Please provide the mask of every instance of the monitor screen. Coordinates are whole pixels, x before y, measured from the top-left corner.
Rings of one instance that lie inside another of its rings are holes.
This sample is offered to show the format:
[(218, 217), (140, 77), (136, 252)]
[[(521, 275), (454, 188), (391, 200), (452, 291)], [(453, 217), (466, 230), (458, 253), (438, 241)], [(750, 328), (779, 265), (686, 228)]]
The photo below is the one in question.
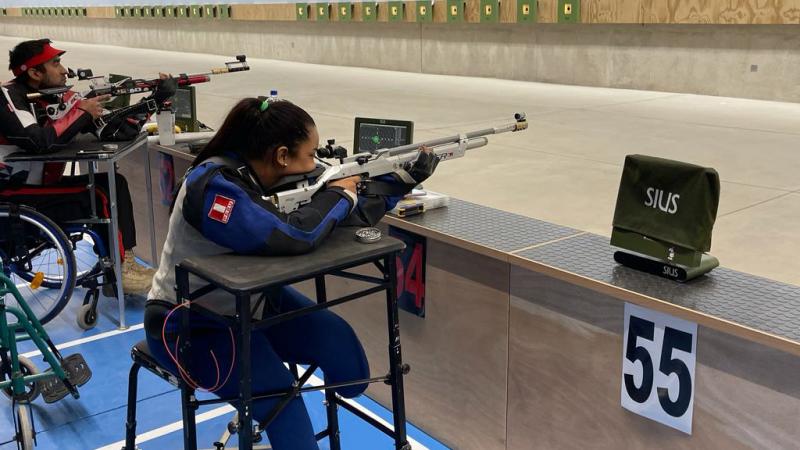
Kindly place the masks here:
[(411, 143), (413, 139), (413, 122), (387, 119), (361, 118), (355, 118), (354, 153), (363, 152), (373, 152), (376, 150), (396, 147)]
[(172, 100), (175, 113), (176, 119), (187, 119), (191, 120), (194, 119), (193, 110), (193, 90), (178, 88)]

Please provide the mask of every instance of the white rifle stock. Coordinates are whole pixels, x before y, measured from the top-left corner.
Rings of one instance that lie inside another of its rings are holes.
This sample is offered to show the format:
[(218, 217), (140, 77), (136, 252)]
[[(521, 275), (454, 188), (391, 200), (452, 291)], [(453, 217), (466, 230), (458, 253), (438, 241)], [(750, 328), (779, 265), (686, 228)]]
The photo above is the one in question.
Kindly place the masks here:
[[(332, 181), (353, 176), (360, 176), (367, 179), (390, 173), (396, 172), (402, 176), (409, 177), (404, 168), (404, 164), (417, 160), (419, 147), (429, 147), (443, 161), (463, 157), (467, 150), (488, 145), (488, 135), (525, 130), (528, 126), (524, 113), (516, 113), (514, 123), (499, 127), (484, 129), (457, 135), (391, 148), (377, 150), (373, 153), (360, 153), (341, 159), (339, 165), (330, 165), (317, 177), (313, 179), (306, 178), (296, 184), (295, 188), (280, 191), (264, 198), (273, 203), (281, 213), (289, 213), (310, 202), (314, 194)], [(414, 180), (404, 180), (410, 183)]]

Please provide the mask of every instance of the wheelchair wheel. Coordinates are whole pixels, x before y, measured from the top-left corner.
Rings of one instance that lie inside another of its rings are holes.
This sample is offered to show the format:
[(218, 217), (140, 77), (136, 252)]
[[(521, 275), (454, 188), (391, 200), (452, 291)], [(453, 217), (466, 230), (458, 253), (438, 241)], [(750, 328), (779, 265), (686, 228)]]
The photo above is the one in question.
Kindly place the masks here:
[[(75, 287), (76, 273), (76, 263), (70, 242), (61, 229), (47, 217), (30, 208), (19, 206), (19, 219), (23, 225), (24, 233), (23, 242), (0, 242), (0, 258), (4, 272), (14, 283), (36, 318), (43, 324), (48, 322), (58, 315), (67, 304)], [(9, 206), (0, 204), (0, 229), (9, 230), (10, 221)], [(7, 306), (18, 307), (16, 300), (12, 295), (6, 298)]]
[[(76, 286), (80, 286), (85, 279), (96, 276), (102, 272), (102, 263), (100, 259), (105, 255), (98, 253), (98, 249), (95, 242), (99, 237), (95, 233), (82, 227), (72, 228), (68, 227), (64, 230), (72, 245), (73, 251), (76, 261)], [(105, 247), (101, 242), (102, 250), (105, 253)]]
[(77, 316), (77, 323), (80, 328), (84, 330), (88, 330), (93, 328), (97, 325), (98, 316), (96, 310), (92, 304), (87, 304), (81, 306), (78, 311)]
[[(22, 398), (18, 397), (17, 400), (29, 403), (35, 400), (40, 394), (40, 384), (34, 381), (25, 384), (25, 392)], [(18, 356), (19, 360), (20, 369), (24, 377), (25, 376), (35, 375), (40, 373), (37, 366), (28, 358), (20, 355)], [(13, 392), (11, 386), (3, 390), (3, 392), (9, 399), (13, 398)], [(11, 372), (10, 367), (7, 367), (9, 373)]]
[(29, 409), (27, 405), (23, 404), (17, 404), (16, 409), (16, 439), (18, 447), (23, 450), (34, 450), (34, 433)]

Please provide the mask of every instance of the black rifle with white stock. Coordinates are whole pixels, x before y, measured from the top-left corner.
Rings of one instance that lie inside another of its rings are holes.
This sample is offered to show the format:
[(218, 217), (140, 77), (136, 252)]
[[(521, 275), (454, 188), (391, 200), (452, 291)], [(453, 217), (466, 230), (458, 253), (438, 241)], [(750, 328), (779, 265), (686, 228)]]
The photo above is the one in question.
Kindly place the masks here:
[(172, 97), (178, 87), (202, 83), (211, 81), (211, 75), (236, 72), (249, 70), (245, 55), (237, 55), (236, 61), (226, 62), (225, 67), (213, 68), (209, 72), (196, 74), (181, 74), (175, 77), (164, 79), (159, 78), (151, 79), (133, 79), (129, 77), (112, 83), (105, 76), (94, 76), (90, 69), (78, 69), (77, 74), (70, 68), (68, 77), (73, 78), (77, 76), (79, 80), (90, 80), (92, 86), (76, 95), (67, 96), (61, 95), (71, 90), (72, 86), (44, 89), (27, 95), (28, 100), (32, 101), (50, 96), (55, 97), (58, 101), (44, 106), (44, 113), (52, 120), (57, 120), (65, 115), (82, 100), (105, 95), (115, 96), (137, 94), (151, 92), (155, 92), (138, 103), (109, 112), (94, 120), (98, 136), (106, 124), (117, 118), (141, 114), (151, 114), (157, 111), (160, 104)]
[(327, 158), (339, 158), (339, 164), (327, 164), (310, 173), (281, 179), (265, 198), (270, 201), (283, 213), (289, 213), (310, 202), (314, 194), (331, 181), (359, 175), (362, 179), (358, 186), (359, 194), (367, 191), (372, 178), (391, 173), (397, 173), (401, 179), (409, 184), (417, 184), (410, 177), (405, 169), (406, 164), (416, 161), (420, 147), (428, 147), (443, 161), (463, 157), (468, 150), (488, 145), (488, 135), (525, 130), (528, 124), (524, 113), (516, 113), (514, 123), (498, 127), (479, 130), (457, 135), (392, 148), (382, 149), (367, 153), (360, 153), (347, 157), (341, 147), (333, 147), (332, 142), (325, 148), (318, 150), (318, 155)]

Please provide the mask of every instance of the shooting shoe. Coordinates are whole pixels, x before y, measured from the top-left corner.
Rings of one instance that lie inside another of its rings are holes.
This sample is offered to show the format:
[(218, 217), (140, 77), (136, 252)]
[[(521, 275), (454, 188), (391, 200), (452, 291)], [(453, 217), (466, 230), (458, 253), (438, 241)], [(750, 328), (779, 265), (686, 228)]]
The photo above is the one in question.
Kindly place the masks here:
[(145, 275), (151, 278), (156, 274), (156, 270), (142, 265), (136, 262), (135, 257), (133, 250), (125, 250), (125, 263), (132, 262), (131, 270)]
[[(152, 273), (148, 273), (146, 268), (139, 266), (135, 261), (131, 253), (131, 257), (126, 257), (122, 266), (122, 278), (123, 292), (126, 294), (144, 294), (150, 289), (154, 272)], [(139, 269), (136, 267), (142, 267)]]

